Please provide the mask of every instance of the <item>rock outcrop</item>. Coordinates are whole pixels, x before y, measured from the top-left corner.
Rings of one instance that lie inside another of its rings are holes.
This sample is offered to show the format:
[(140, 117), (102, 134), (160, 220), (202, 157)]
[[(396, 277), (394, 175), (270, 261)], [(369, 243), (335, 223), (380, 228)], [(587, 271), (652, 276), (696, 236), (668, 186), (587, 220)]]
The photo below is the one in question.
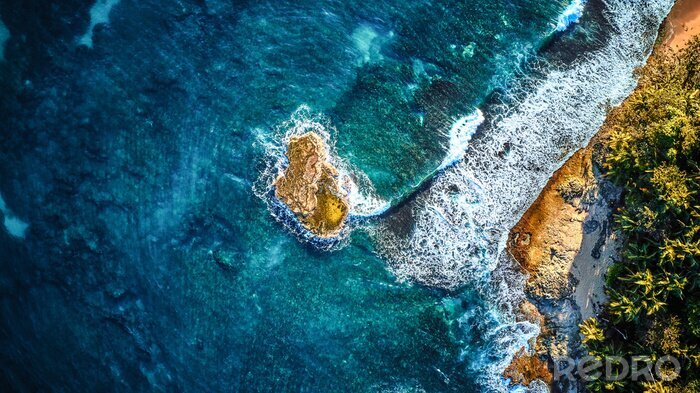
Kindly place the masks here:
[(547, 385), (551, 384), (553, 379), (552, 373), (548, 367), (547, 361), (542, 359), (538, 354), (528, 354), (524, 348), (514, 356), (513, 360), (503, 373), (503, 376), (511, 381), (511, 384), (517, 384), (529, 387), (533, 382), (538, 380)]
[[(510, 254), (528, 275), (525, 290), (528, 300), (520, 306), (520, 318), (541, 325), (541, 332), (529, 351), (523, 351), (516, 356), (504, 374), (514, 384), (527, 385), (537, 378), (548, 384), (552, 383), (551, 375), (544, 373), (543, 363), (552, 368), (558, 368), (557, 359), (581, 356), (578, 323), (598, 312), (605, 299), (603, 276), (616, 256), (618, 244), (614, 233), (609, 230), (613, 207), (619, 197), (619, 190), (603, 177), (599, 170), (600, 152), (607, 134), (601, 130), (587, 147), (578, 151), (553, 175), (536, 200), (512, 229), (507, 247)], [(556, 381), (554, 391), (576, 392), (576, 381)]]
[(308, 132), (302, 135), (291, 137), (287, 149), (286, 155), (289, 161), (289, 165), (285, 170), (275, 181), (275, 196), (292, 210), (303, 226), (316, 235), (322, 237), (332, 237), (337, 235), (343, 227), (349, 213), (349, 205), (346, 194), (340, 185), (338, 171), (328, 160), (327, 148), (323, 140), (317, 133)]

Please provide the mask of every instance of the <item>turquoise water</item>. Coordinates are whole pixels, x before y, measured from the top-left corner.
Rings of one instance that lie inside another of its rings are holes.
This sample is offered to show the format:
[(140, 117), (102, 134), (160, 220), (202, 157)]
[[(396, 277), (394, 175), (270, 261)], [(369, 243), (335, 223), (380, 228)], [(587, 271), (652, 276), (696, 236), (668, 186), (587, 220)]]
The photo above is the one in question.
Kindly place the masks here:
[(449, 141), (447, 132), (456, 119), (474, 112), (496, 85), (503, 82), (522, 62), (524, 56), (532, 55), (534, 51), (552, 31), (552, 25), (563, 10), (564, 1), (493, 2), (486, 6), (480, 1), (457, 1), (438, 4), (421, 1), (404, 3), (406, 8), (393, 7), (388, 15), (380, 18), (392, 22), (364, 27), (385, 34), (373, 39), (383, 57), (374, 60), (370, 58), (357, 72), (357, 76), (332, 109), (327, 110), (338, 130), (338, 154), (347, 158), (370, 178), (380, 196), (388, 200), (398, 199), (440, 165)]
[[(542, 124), (559, 126), (546, 108), (584, 108), (593, 117), (577, 119), (587, 133), (518, 128), (507, 134), (528, 137), (558, 135), (570, 149), (585, 141), (603, 115), (595, 109), (603, 100), (616, 99), (633, 87), (631, 68), (642, 61), (665, 6), (632, 8), (631, 20), (644, 20), (645, 29), (631, 31), (639, 45), (619, 45), (615, 37), (626, 36), (605, 19), (606, 2), (590, 1), (592, 11), (567, 13), (568, 1), (344, 1), (217, 2), (216, 0), (161, 2), (120, 0), (100, 4), (26, 2), (20, 5), (0, 4), (0, 15), (9, 37), (0, 63), (2, 139), (0, 140), (0, 185), (6, 216), (29, 225), (24, 235), (0, 230), (0, 383), (15, 390), (307, 391), (505, 391), (507, 384), (498, 376), (511, 355), (536, 333), (536, 326), (515, 322), (510, 310), (518, 300), (519, 277), (506, 269), (496, 272), (505, 284), (490, 276), (498, 260), (497, 232), (507, 225), (483, 217), (516, 218), (526, 203), (526, 191), (514, 196), (473, 176), (454, 177), (472, 171), (528, 189), (530, 194), (567, 151), (525, 158), (521, 177), (490, 169), (508, 168), (524, 142), (497, 139), (513, 114), (544, 108)], [(353, 199), (353, 221), (339, 243), (323, 244), (309, 239), (267, 192), (283, 150), (283, 137), (294, 123), (318, 126), (332, 146), (334, 157), (357, 183), (362, 195)], [(517, 106), (541, 86), (554, 83), (552, 91), (567, 91), (569, 80), (551, 79), (554, 61), (590, 79), (592, 96), (585, 87), (558, 102)], [(579, 57), (608, 58), (602, 49), (614, 44), (632, 61), (603, 62), (578, 72)], [(469, 194), (470, 184), (482, 184), (480, 197)], [(619, 85), (600, 82), (619, 75)], [(473, 264), (454, 263), (454, 258), (473, 259)]]

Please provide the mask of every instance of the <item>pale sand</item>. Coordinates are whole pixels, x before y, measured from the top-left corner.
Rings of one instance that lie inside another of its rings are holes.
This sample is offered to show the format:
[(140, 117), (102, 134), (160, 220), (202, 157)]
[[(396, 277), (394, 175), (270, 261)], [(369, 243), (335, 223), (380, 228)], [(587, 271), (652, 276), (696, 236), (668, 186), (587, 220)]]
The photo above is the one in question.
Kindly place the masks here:
[(677, 50), (683, 48), (688, 41), (694, 36), (700, 34), (700, 0), (677, 0), (666, 20), (666, 36), (663, 42), (663, 46)]
[[(592, 317), (599, 312), (602, 306), (607, 300), (605, 292), (604, 277), (608, 269), (615, 261), (620, 245), (617, 239), (616, 233), (611, 230), (612, 223), (610, 219), (611, 209), (604, 198), (597, 196), (594, 204), (590, 205), (587, 219), (588, 223), (596, 222), (600, 224), (595, 231), (583, 235), (579, 250), (574, 259), (571, 273), (577, 283), (575, 286), (574, 299), (578, 307), (582, 321)], [(597, 245), (599, 257), (594, 259), (593, 255)], [(597, 188), (594, 192), (601, 192)], [(601, 244), (596, 244), (602, 240)]]

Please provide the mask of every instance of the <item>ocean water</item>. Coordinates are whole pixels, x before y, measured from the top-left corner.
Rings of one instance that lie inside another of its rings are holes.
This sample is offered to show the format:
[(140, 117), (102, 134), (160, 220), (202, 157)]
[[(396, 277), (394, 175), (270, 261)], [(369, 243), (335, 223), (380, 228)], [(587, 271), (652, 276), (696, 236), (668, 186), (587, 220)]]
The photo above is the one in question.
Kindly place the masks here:
[[(0, 63), (0, 197), (4, 227), (0, 229), (0, 385), (15, 391), (58, 390), (134, 391), (503, 392), (510, 388), (499, 374), (515, 352), (537, 333), (537, 326), (515, 321), (512, 308), (522, 296), (522, 277), (502, 253), (507, 232), (559, 164), (592, 136), (603, 121), (606, 106), (619, 102), (636, 84), (632, 70), (644, 62), (672, 0), (343, 1), (162, 1), (100, 0), (94, 2), (0, 1), (2, 59)], [(284, 138), (312, 128), (327, 139), (335, 162), (353, 181), (351, 220), (338, 241), (320, 241), (311, 237), (271, 195), (271, 181), (283, 164)]]

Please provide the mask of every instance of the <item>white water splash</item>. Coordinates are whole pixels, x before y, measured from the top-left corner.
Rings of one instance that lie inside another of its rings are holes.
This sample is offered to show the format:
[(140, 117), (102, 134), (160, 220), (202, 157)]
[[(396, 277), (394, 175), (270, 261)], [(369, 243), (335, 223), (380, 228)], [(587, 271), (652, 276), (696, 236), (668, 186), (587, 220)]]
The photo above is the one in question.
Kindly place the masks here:
[(90, 23), (87, 30), (78, 40), (78, 45), (84, 45), (90, 48), (93, 46), (93, 31), (95, 26), (99, 24), (104, 24), (109, 22), (109, 15), (112, 9), (121, 0), (96, 0), (90, 10)]
[(565, 10), (559, 18), (556, 27), (556, 31), (564, 31), (573, 24), (578, 22), (582, 16), (586, 0), (573, 0), (569, 6)]
[(348, 199), (350, 203), (350, 217), (365, 218), (378, 216), (386, 212), (391, 207), (390, 203), (378, 196), (369, 178), (362, 171), (357, 170), (352, 174), (348, 174), (347, 169), (339, 169), (340, 172), (351, 179), (355, 178), (347, 184), (349, 191)]
[(449, 132), (449, 148), (446, 156), (439, 167), (440, 170), (444, 169), (462, 159), (469, 145), (470, 140), (484, 120), (484, 115), (478, 108), (472, 115), (463, 117), (456, 121), (451, 128)]

